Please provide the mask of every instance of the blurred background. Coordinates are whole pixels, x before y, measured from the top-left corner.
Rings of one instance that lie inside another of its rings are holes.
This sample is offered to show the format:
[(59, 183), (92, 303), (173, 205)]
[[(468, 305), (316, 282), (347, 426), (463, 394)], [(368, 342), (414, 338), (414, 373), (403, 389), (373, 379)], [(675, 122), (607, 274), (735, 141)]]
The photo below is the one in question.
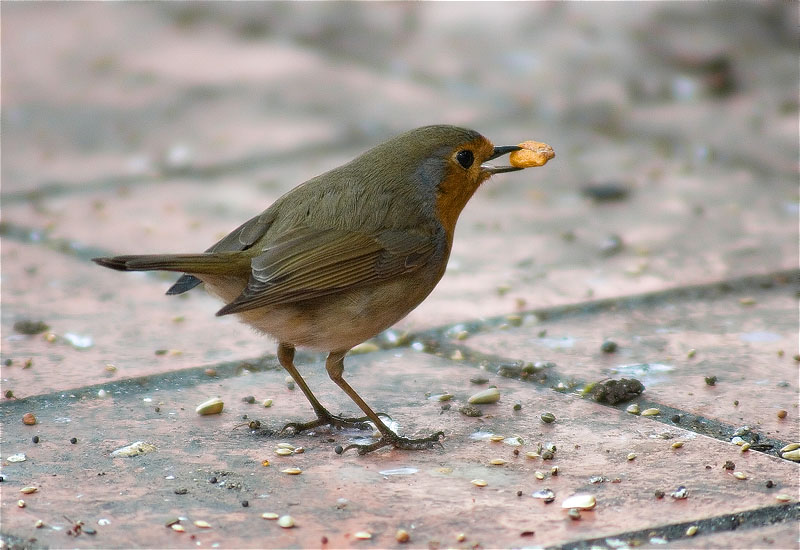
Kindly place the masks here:
[[(2, 3), (2, 229), (5, 240), (41, 243), (85, 261), (95, 253), (200, 251), (299, 183), (341, 163), (390, 136), (423, 124), (448, 123), (474, 128), (499, 145), (534, 139), (552, 144), (558, 157), (544, 168), (496, 177), (478, 193), (461, 218), (449, 271), (439, 291), (452, 311), (424, 305), (407, 323), (424, 324), (797, 267), (798, 165), (798, 11), (794, 2), (648, 3), (411, 3)], [(25, 262), (24, 252), (9, 249), (4, 260)]]

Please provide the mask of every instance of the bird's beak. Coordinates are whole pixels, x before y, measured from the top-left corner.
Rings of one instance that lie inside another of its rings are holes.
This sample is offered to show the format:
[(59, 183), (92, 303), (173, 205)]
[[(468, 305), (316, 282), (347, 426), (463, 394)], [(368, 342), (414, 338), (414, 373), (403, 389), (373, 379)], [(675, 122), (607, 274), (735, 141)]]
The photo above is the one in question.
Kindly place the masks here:
[[(497, 166), (483, 162), (481, 165), (482, 170), (492, 175), (494, 174), (515, 171), (523, 169), (521, 168), (510, 166)], [(518, 146), (500, 146), (494, 148), (493, 154), (486, 160), (489, 161), (509, 153), (523, 149)]]

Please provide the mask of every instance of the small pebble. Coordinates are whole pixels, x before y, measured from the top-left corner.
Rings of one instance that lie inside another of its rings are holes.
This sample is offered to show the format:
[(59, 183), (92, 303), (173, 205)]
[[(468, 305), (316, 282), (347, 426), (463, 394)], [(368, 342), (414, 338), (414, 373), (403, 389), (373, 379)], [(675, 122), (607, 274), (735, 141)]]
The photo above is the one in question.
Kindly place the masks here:
[(671, 493), (671, 497), (677, 500), (682, 499), (684, 499), (688, 497), (688, 490), (687, 488), (683, 486), (679, 486), (675, 491)]
[(782, 409), (777, 412), (777, 416), (779, 419), (783, 419), (786, 418), (787, 414), (788, 414), (786, 410), (785, 410)]
[(287, 389), (292, 390), (296, 389), (295, 388), (295, 383), (291, 376), (287, 376), (285, 379), (285, 382)]
[(23, 424), (28, 425), (34, 425), (37, 423), (37, 419), (33, 413), (28, 412), (23, 415), (22, 420)]
[(728, 470), (734, 470), (735, 468), (735, 463), (729, 460), (727, 460), (722, 467), (723, 469)]
[(773, 480), (767, 480), (765, 484), (767, 488), (772, 488), (774, 487), (774, 483)]
[(519, 411), (522, 409), (522, 405), (519, 403), (515, 403), (513, 406), (513, 410), (515, 411)]
[(33, 436), (32, 441), (34, 444), (38, 444), (40, 442), (40, 438), (37, 434), (36, 436)]
[(401, 528), (396, 531), (395, 538), (397, 542), (404, 543), (409, 542), (410, 538), (409, 532)]
[(70, 443), (73, 444), (77, 444), (78, 441), (77, 438), (74, 437), (70, 439)]
[(665, 492), (664, 491), (659, 489), (654, 491), (654, 495), (657, 499), (661, 499), (665, 496)]
[(549, 412), (546, 412), (541, 414), (541, 420), (545, 423), (549, 423), (547, 424), (554, 422), (556, 419), (555, 415)]
[(242, 501), (241, 502), (241, 506), (245, 508), (249, 507), (249, 502), (248, 500), (244, 500)]
[(21, 499), (17, 501), (17, 506), (20, 508), (25, 508), (26, 506), (26, 504), (24, 500)]
[(552, 476), (558, 476), (560, 470), (558, 466), (553, 466), (552, 468), (551, 466), (550, 472)]
[(467, 536), (463, 533), (458, 533), (456, 537), (457, 542), (462, 542), (466, 541)]
[(570, 508), (568, 511), (568, 515), (572, 520), (576, 520), (576, 521), (581, 519), (581, 513), (579, 509), (577, 508)]
[(41, 528), (45, 525), (43, 520), (39, 519), (37, 519), (34, 525), (36, 529), (37, 528)]
[(97, 393), (98, 398), (104, 399), (108, 397), (109, 395), (109, 393), (104, 389), (99, 389)]
[(707, 376), (704, 378), (706, 385), (711, 386), (715, 386), (716, 383), (718, 379), (717, 376)]
[(555, 493), (550, 489), (544, 489), (539, 491), (534, 492), (531, 496), (534, 498), (540, 499), (545, 501), (545, 503), (549, 503), (555, 500)]
[(634, 403), (633, 403), (626, 408), (626, 412), (637, 415), (640, 414), (640, 408), (638, 404)]
[(671, 417), (671, 421), (676, 424), (680, 423), (681, 419), (681, 416), (677, 414), (675, 414)]
[(613, 353), (617, 351), (619, 345), (615, 341), (611, 340), (605, 340), (601, 345), (601, 350), (605, 353)]
[(254, 404), (255, 402), (255, 397), (251, 395), (250, 395), (243, 397), (242, 401), (248, 404)]

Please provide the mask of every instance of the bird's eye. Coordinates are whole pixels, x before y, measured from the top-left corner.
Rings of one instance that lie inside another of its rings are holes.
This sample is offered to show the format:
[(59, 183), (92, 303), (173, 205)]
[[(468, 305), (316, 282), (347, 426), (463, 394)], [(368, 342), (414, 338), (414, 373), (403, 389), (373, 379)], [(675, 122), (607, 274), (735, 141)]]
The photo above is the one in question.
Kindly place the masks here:
[(474, 156), (471, 150), (462, 150), (457, 153), (456, 158), (458, 162), (464, 169), (468, 169), (472, 165), (474, 161)]

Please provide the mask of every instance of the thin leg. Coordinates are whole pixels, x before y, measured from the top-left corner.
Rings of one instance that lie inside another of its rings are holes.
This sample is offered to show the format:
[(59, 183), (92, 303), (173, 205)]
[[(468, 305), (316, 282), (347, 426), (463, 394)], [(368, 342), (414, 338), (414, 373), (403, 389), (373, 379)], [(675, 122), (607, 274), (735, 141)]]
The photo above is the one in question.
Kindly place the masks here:
[[(414, 439), (404, 438), (391, 431), (381, 419), (343, 378), (344, 365), (343, 360), (348, 350), (336, 352), (331, 352), (326, 361), (326, 369), (330, 377), (359, 407), (375, 425), (381, 434), (381, 438), (374, 443), (366, 445), (351, 444), (340, 451), (343, 452), (352, 448), (357, 449), (358, 453), (362, 455), (377, 449), (390, 445), (394, 447), (409, 450), (415, 450), (432, 448), (435, 443), (439, 443), (440, 438), (444, 436), (444, 432), (437, 432), (426, 438)], [(336, 448), (338, 453), (340, 448)]]
[(370, 426), (365, 422), (371, 418), (366, 417), (356, 418), (344, 418), (330, 413), (316, 398), (294, 365), (293, 361), (295, 353), (295, 348), (288, 344), (280, 343), (277, 354), (280, 364), (291, 376), (295, 382), (300, 388), (314, 409), (317, 419), (309, 422), (302, 423), (292, 422), (285, 425), (281, 431), (290, 429), (297, 433), (324, 425), (329, 425), (341, 428), (370, 429)]

